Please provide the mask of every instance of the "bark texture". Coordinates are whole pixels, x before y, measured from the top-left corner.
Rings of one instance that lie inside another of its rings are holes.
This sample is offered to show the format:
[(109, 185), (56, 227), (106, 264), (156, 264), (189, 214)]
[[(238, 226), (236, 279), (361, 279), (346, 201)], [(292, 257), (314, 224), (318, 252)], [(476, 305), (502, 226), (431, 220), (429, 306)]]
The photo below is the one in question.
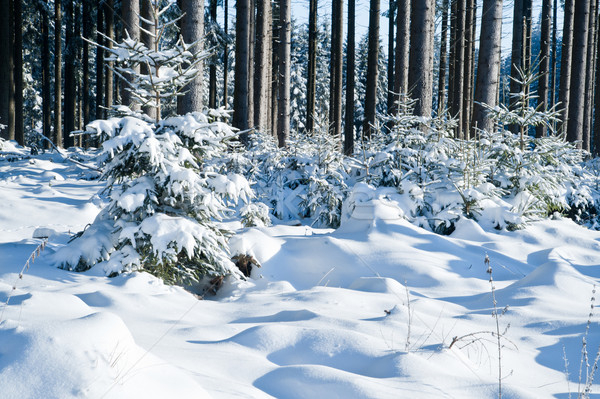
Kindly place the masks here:
[(492, 132), (493, 128), (493, 122), (480, 103), (484, 103), (493, 106), (497, 105), (497, 97), (499, 81), (502, 17), (502, 0), (483, 0), (483, 5), (481, 29), (480, 34), (480, 47), (478, 63), (478, 70), (475, 88), (473, 122), (476, 128)]

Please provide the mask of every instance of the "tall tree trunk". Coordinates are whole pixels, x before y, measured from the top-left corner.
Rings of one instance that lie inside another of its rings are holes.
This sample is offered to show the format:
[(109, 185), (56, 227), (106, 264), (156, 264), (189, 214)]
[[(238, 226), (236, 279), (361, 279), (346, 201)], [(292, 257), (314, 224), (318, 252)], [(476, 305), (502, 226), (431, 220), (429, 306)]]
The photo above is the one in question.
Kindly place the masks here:
[(105, 46), (103, 37), (100, 33), (104, 31), (104, 15), (103, 8), (99, 4), (97, 7), (97, 16), (96, 29), (98, 33), (96, 35), (96, 41), (100, 46), (97, 46), (96, 61), (96, 100), (95, 119), (103, 119), (105, 116), (105, 112), (103, 107), (104, 101), (104, 90), (102, 89), (104, 86), (104, 57), (105, 53), (101, 46)]
[(272, 5), (273, 27), (272, 32), (273, 32), (271, 44), (272, 48), (272, 66), (271, 73), (272, 77), (271, 94), (271, 111), (270, 124), (272, 133), (274, 138), (277, 139), (278, 113), (278, 97), (280, 81), (279, 69), (280, 27), (280, 0), (273, 0)]
[[(89, 85), (90, 81), (89, 70), (90, 72), (89, 59), (89, 44), (85, 39), (83, 42), (83, 50), (82, 65), (83, 69), (82, 76), (82, 106), (83, 122), (85, 126), (90, 120), (90, 110), (91, 106), (90, 89)], [(87, 39), (91, 39), (92, 35), (92, 23), (90, 15), (91, 13), (90, 0), (83, 0), (82, 9), (82, 24), (83, 36)]]
[(387, 113), (391, 115), (394, 108), (394, 66), (395, 68), (393, 55), (394, 53), (394, 32), (395, 10), (396, 8), (394, 0), (388, 0), (389, 7), (388, 16), (388, 57), (387, 74)]
[[(541, 31), (540, 46), (541, 46), (539, 72), (540, 77), (538, 81), (539, 86), (538, 93), (538, 103), (541, 111), (546, 111), (548, 108), (549, 82), (550, 68), (550, 51), (552, 10), (551, 0), (543, 0), (542, 9)], [(543, 137), (547, 135), (547, 127), (542, 125), (536, 127), (536, 137)]]
[(569, 118), (567, 126), (567, 140), (573, 142), (578, 141), (578, 147), (582, 148), (584, 114), (585, 102), (585, 94), (587, 43), (590, 1), (591, 0), (577, 0), (575, 6), (574, 22), (573, 43), (572, 62), (570, 92), (569, 107)]
[[(156, 26), (154, 22), (154, 18), (153, 7), (151, 3), (152, 0), (141, 0), (141, 6), (140, 4), (141, 11), (142, 23), (140, 36), (142, 42), (148, 49), (152, 49), (156, 48), (156, 43), (155, 39), (156, 31)], [(143, 109), (147, 116), (155, 120), (160, 119), (160, 107), (144, 106)], [(149, 73), (147, 65), (141, 64), (141, 73), (145, 74)]]
[(51, 78), (50, 55), (49, 23), (48, 6), (47, 1), (40, 3), (40, 13), (42, 17), (42, 119), (43, 133), (46, 138), (51, 138)]
[(0, 0), (0, 9), (5, 10), (6, 11), (0, 13), (0, 59), (5, 61), (0, 62), (0, 125), (6, 126), (4, 128), (0, 128), (0, 137), (7, 139), (8, 137), (9, 105), (9, 95), (11, 80), (9, 77), (12, 73), (9, 61), (11, 57), (9, 55), (11, 50), (10, 39), (9, 19), (11, 14), (9, 13), (10, 4), (9, 0)]
[[(515, 0), (514, 3), (513, 15), (512, 38), (511, 61), (511, 77), (515, 78), (519, 78), (518, 69), (524, 69), (523, 55), (524, 49), (523, 36), (524, 38), (523, 30), (524, 26), (523, 22), (524, 10), (524, 0)], [(517, 93), (521, 91), (520, 85), (515, 81), (511, 79), (510, 82), (510, 93)]]
[[(83, 125), (82, 104), (82, 72), (81, 68), (82, 62), (82, 44), (81, 46), (82, 26), (83, 21), (81, 18), (81, 12), (82, 6), (81, 2), (74, 2), (74, 18), (73, 22), (74, 24), (75, 50), (75, 66), (76, 70), (75, 81), (75, 108), (76, 112), (75, 123), (75, 130), (81, 130)], [(82, 136), (80, 135), (75, 138), (75, 145), (82, 147), (81, 139), (82, 141)]]
[(596, 25), (596, 12), (598, 0), (590, 0), (590, 10), (588, 24), (587, 56), (586, 75), (584, 98), (584, 112), (582, 145), (584, 150), (590, 151), (591, 147), (592, 119), (593, 108), (592, 104), (594, 89), (596, 55), (595, 51)]
[(23, 43), (22, 39), (23, 27), (23, 19), (22, 0), (14, 0), (14, 63), (15, 111), (15, 133), (14, 138), (20, 145), (24, 145), (24, 141), (23, 88)]
[[(122, 7), (123, 37), (129, 36), (133, 41), (140, 41), (140, 29), (139, 15), (140, 13), (139, 0), (122, 0)], [(123, 105), (127, 106), (134, 111), (139, 111), (140, 109), (139, 104), (136, 102), (131, 94), (130, 87), (127, 83), (124, 83), (121, 95)], [(125, 73), (124, 76), (130, 84), (132, 83), (134, 74), (139, 74), (140, 70), (140, 65), (136, 65), (132, 67), (133, 69), (133, 74), (129, 74)]]
[(55, 117), (54, 122), (54, 138), (55, 144), (59, 147), (63, 147), (62, 116), (62, 106), (61, 102), (62, 98), (62, 37), (62, 17), (61, 0), (55, 0), (55, 39), (54, 43), (55, 47), (55, 61), (54, 65), (55, 69), (54, 96), (55, 105), (54, 110)]
[(600, 156), (600, 64), (599, 60), (600, 54), (600, 19), (596, 19), (596, 41), (594, 45), (596, 50), (596, 62), (595, 69), (596, 75), (594, 97), (594, 113), (593, 134), (592, 138), (593, 138), (592, 152), (595, 157)]
[(465, 46), (466, 40), (466, 0), (453, 0), (456, 2), (454, 18), (454, 40), (452, 41), (451, 48), (453, 66), (452, 70), (453, 74), (450, 78), (453, 83), (452, 90), (449, 94), (449, 108), (451, 116), (458, 121), (457, 128), (455, 132), (455, 137), (460, 138), (464, 138), (464, 118), (463, 111), (465, 68), (465, 56), (466, 50)]
[(550, 107), (554, 107), (556, 103), (556, 88), (557, 56), (557, 23), (558, 17), (557, 13), (558, 7), (558, 0), (553, 0), (552, 23), (551, 53), (550, 68), (550, 103), (549, 101)]
[(266, 41), (267, 63), (265, 67), (267, 69), (266, 82), (266, 103), (265, 116), (266, 120), (265, 130), (274, 137), (274, 128), (272, 124), (273, 118), (272, 119), (273, 111), (273, 88), (275, 84), (275, 78), (273, 75), (274, 68), (273, 63), (274, 52), (273, 47), (274, 37), (273, 26), (274, 28), (273, 17), (273, 9), (272, 2), (269, 1), (268, 7), (270, 8), (267, 17), (268, 35)]
[(64, 118), (65, 136), (64, 140), (66, 148), (74, 145), (74, 141), (70, 134), (75, 130), (75, 120), (76, 112), (75, 110), (76, 102), (75, 61), (76, 53), (74, 30), (74, 7), (73, 0), (66, 0), (65, 7), (66, 30), (65, 31), (65, 82), (64, 105)]
[(395, 64), (394, 91), (396, 95), (395, 102), (397, 102), (400, 94), (404, 95), (409, 94), (408, 80), (409, 60), (410, 30), (410, 22), (411, 0), (397, 0), (397, 21), (396, 37), (395, 60)]
[(365, 118), (363, 126), (363, 137), (370, 138), (375, 131), (376, 108), (377, 102), (378, 64), (379, 52), (379, 28), (380, 0), (370, 0), (368, 44), (367, 73), (365, 100)]
[[(107, 108), (111, 107), (114, 103), (114, 93), (113, 89), (114, 83), (114, 75), (112, 70), (113, 62), (111, 61), (105, 62), (105, 104)], [(104, 0), (105, 35), (110, 39), (114, 39), (114, 0)], [(113, 46), (112, 40), (106, 40), (105, 44), (107, 48), (111, 49)]]
[(480, 36), (480, 46), (474, 100), (474, 107), (473, 122), (475, 127), (490, 132), (493, 130), (493, 121), (488, 115), (486, 111), (480, 104), (483, 103), (493, 106), (497, 105), (498, 99), (499, 74), (500, 66), (501, 37), (502, 19), (502, 0), (483, 0), (482, 18)]
[(446, 104), (445, 94), (447, 75), (447, 66), (448, 56), (447, 52), (448, 34), (448, 16), (449, 0), (443, 0), (442, 5), (442, 23), (441, 32), (440, 59), (438, 79), (438, 107), (437, 112), (439, 116), (444, 111)]
[(470, 130), (472, 115), (473, 83), (474, 54), (476, 22), (476, 4), (475, 0), (468, 0), (467, 3), (466, 14), (465, 31), (464, 78), (463, 83), (464, 85), (462, 106), (463, 122), (461, 130), (464, 134), (464, 138), (467, 139), (471, 138)]
[(413, 1), (411, 5), (410, 51), (408, 84), (412, 97), (417, 100), (414, 111), (415, 115), (427, 117), (431, 117), (432, 107), (433, 63), (433, 40), (434, 34), (435, 0), (423, 0), (421, 1)]
[[(229, 45), (225, 41), (224, 50), (223, 69), (224, 73), (223, 78), (223, 107), (227, 109), (228, 107), (228, 85), (229, 61)], [(223, 3), (224, 11), (224, 33), (226, 37), (228, 34), (228, 25), (229, 13), (228, 0), (224, 0), (224, 5)]]
[[(523, 0), (523, 18), (525, 19), (523, 36), (524, 40), (524, 52), (523, 67), (525, 71), (530, 71), (531, 67), (532, 57), (531, 51), (532, 39), (532, 0)], [(529, 92), (529, 87), (525, 89)]]
[(248, 88), (248, 127), (254, 127), (254, 115), (255, 111), (254, 96), (254, 62), (255, 40), (255, 0), (249, 0), (249, 23), (248, 62), (248, 78), (247, 82)]
[(318, 31), (317, 26), (317, 14), (318, 0), (310, 0), (309, 7), (309, 36), (307, 84), (307, 101), (306, 130), (311, 134), (314, 128), (315, 106), (316, 99), (315, 95), (316, 91), (316, 72), (317, 50)]
[(450, 40), (449, 63), (448, 71), (449, 75), (448, 82), (448, 110), (451, 115), (452, 111), (456, 84), (455, 79), (456, 72), (457, 42), (457, 13), (459, 0), (451, 0), (451, 5), (450, 18), (451, 22), (450, 31)]
[(15, 72), (14, 74), (15, 67), (14, 49), (15, 45), (14, 40), (15, 42), (14, 16), (14, 0), (9, 0), (9, 9), (8, 13), (9, 17), (9, 42), (8, 61), (9, 71), (8, 78), (9, 82), (8, 84), (9, 88), (8, 95), (8, 120), (7, 133), (6, 135), (9, 140), (15, 140)]
[(559, 89), (559, 101), (563, 107), (561, 131), (566, 132), (569, 118), (569, 106), (571, 86), (571, 72), (573, 45), (573, 33), (575, 2), (575, 0), (565, 0), (564, 13), (563, 36), (562, 43), (561, 67)]
[(266, 131), (269, 108), (268, 95), (270, 88), (268, 77), (270, 55), (269, 51), (270, 31), (271, 30), (270, 21), (271, 6), (269, 0), (258, 0), (257, 4), (256, 27), (255, 61), (254, 74), (254, 102), (255, 106), (254, 119), (254, 125), (261, 131)]
[(333, 137), (340, 138), (342, 125), (342, 99), (343, 43), (343, 0), (340, 0), (332, 3), (332, 32), (331, 55), (331, 78), (330, 85), (331, 89), (330, 100), (330, 133)]
[(291, 41), (291, 0), (280, 0), (280, 36), (279, 59), (279, 68), (280, 79), (278, 105), (278, 125), (277, 134), (279, 147), (285, 147), (289, 138), (290, 128), (290, 85)]
[[(350, 157), (354, 152), (354, 110), (355, 88), (355, 0), (348, 0), (348, 32), (347, 37), (346, 78), (346, 94), (345, 115), (344, 138), (344, 153)], [(393, 57), (392, 52), (388, 56)]]
[[(250, 33), (249, 29), (250, 7), (250, 0), (237, 0), (236, 5), (236, 39), (235, 62), (234, 97), (234, 103), (233, 126), (243, 131), (249, 129), (248, 120), (248, 100), (249, 56), (249, 39)], [(241, 136), (242, 141), (247, 142), (248, 138), (247, 132)]]
[[(204, 36), (204, 0), (179, 0), (181, 10), (185, 13), (184, 17), (180, 20), (181, 34), (184, 42), (189, 44), (196, 43), (193, 49), (195, 53), (203, 50), (202, 44)], [(197, 64), (198, 74), (195, 79), (186, 86), (184, 95), (179, 98), (177, 110), (178, 114), (182, 115), (190, 112), (201, 111), (203, 104), (203, 64), (201, 62)]]
[[(209, 108), (217, 108), (217, 72), (215, 62), (216, 64), (216, 57), (212, 57), (209, 68)], [(217, 22), (217, 0), (210, 0), (209, 12), (210, 16), (210, 20), (212, 25), (212, 29), (216, 26)]]

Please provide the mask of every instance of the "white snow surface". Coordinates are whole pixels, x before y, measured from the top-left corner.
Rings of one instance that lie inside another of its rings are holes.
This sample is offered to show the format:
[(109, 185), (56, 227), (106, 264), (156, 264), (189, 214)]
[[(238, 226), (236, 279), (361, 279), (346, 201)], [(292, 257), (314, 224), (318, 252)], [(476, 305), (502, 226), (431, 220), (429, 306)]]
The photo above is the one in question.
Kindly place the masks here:
[[(539, 222), (515, 232), (486, 229), (467, 219), (460, 220), (452, 236), (439, 236), (408, 223), (384, 201), (365, 197), (356, 214), (335, 231), (283, 225), (244, 229), (235, 221), (227, 225), (238, 230), (231, 240), (232, 252), (252, 254), (262, 265), (248, 281), (227, 281), (216, 297), (201, 299), (179, 287), (168, 286), (149, 274), (137, 272), (108, 279), (100, 268), (79, 274), (50, 266), (49, 256), (94, 219), (103, 204), (96, 194), (104, 183), (79, 179), (86, 170), (50, 154), (14, 162), (0, 161), (0, 337), (0, 399), (55, 398), (498, 398), (498, 366), (502, 367), (502, 394), (503, 398), (574, 398), (585, 385), (585, 370), (579, 387), (579, 370), (593, 287), (600, 278), (600, 234), (563, 219)], [(501, 333), (510, 324), (503, 338), (500, 363), (496, 339), (490, 332), (496, 331), (490, 282), (484, 262), (486, 253), (491, 261), (498, 310), (509, 307), (499, 319)], [(589, 362), (592, 366), (600, 340), (598, 317), (593, 314), (586, 339)], [(41, 239), (33, 237), (36, 232), (52, 232), (45, 250), (24, 268)], [(591, 392), (600, 392), (600, 386), (593, 384)], [(140, 206), (132, 196), (130, 207)]]

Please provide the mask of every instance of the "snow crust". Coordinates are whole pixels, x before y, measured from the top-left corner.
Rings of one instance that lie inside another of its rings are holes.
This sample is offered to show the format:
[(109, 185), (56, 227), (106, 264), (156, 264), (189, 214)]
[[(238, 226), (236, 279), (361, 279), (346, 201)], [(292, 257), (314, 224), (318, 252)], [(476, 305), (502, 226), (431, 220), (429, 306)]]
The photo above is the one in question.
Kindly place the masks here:
[[(179, 287), (168, 286), (146, 273), (134, 272), (107, 279), (102, 269), (76, 273), (52, 267), (52, 254), (97, 217), (104, 200), (94, 196), (102, 183), (80, 179), (85, 170), (47, 155), (0, 164), (0, 368), (0, 398), (280, 398), (497, 398), (498, 351), (489, 332), (495, 328), (489, 279), (483, 259), (490, 257), (498, 308), (509, 307), (499, 320), (503, 330), (509, 324), (502, 350), (503, 398), (559, 398), (576, 397), (583, 338), (589, 317), (592, 292), (600, 277), (600, 233), (585, 229), (566, 219), (546, 220), (513, 232), (493, 229), (493, 214), (482, 216), (489, 224), (460, 219), (452, 236), (440, 236), (403, 220), (401, 198), (360, 185), (352, 194), (354, 207), (346, 203), (340, 230), (283, 225), (239, 229), (230, 244), (233, 253), (252, 254), (261, 265), (247, 281), (227, 281), (216, 297), (201, 300)], [(155, 246), (166, 249), (174, 233), (181, 242), (198, 231), (171, 231), (169, 217), (158, 214), (138, 227), (164, 239)], [(591, 365), (600, 343), (600, 326), (596, 315), (592, 316), (586, 341)], [(19, 279), (24, 263), (41, 241), (33, 237), (36, 231), (52, 232), (48, 245)], [(136, 208), (136, 187), (122, 198), (124, 207)], [(591, 392), (598, 392), (600, 387), (593, 383)]]

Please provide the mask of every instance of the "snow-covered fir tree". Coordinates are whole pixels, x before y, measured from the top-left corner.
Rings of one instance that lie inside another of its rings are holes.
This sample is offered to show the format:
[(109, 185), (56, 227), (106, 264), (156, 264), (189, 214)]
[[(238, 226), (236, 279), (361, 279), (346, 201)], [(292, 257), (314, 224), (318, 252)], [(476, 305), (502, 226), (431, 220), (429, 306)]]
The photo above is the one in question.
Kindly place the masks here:
[[(241, 275), (231, 261), (227, 243), (230, 232), (219, 224), (222, 217), (241, 200), (248, 201), (253, 195), (247, 180), (240, 175), (224, 171), (223, 165), (226, 161), (227, 141), (237, 136), (226, 122), (229, 115), (223, 110), (214, 110), (154, 120), (126, 110), (129, 116), (94, 121), (85, 128), (89, 133), (103, 140), (100, 161), (107, 187), (104, 192), (109, 202), (90, 227), (78, 234), (71, 243), (57, 252), (53, 257), (54, 262), (64, 268), (81, 271), (94, 266), (101, 267), (109, 275), (135, 270), (146, 270), (170, 282), (189, 286), (202, 282), (202, 288), (218, 286), (226, 275)], [(122, 78), (127, 74), (135, 74), (129, 87), (143, 104), (160, 107), (161, 103), (171, 101), (196, 74), (194, 66), (199, 59), (181, 39), (172, 46), (148, 49), (142, 43), (126, 37), (111, 50), (115, 63), (114, 71)], [(137, 74), (130, 66), (136, 63), (146, 63), (148, 70)], [(167, 25), (173, 21), (163, 21)]]

